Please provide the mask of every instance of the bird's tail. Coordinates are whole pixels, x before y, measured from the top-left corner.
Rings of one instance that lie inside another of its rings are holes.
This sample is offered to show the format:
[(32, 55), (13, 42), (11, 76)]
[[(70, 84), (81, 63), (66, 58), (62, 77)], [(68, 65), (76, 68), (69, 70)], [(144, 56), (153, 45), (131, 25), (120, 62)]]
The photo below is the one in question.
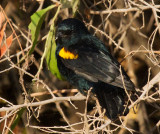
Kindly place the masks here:
[(123, 89), (115, 87), (116, 88), (111, 87), (110, 89), (103, 88), (99, 89), (95, 89), (95, 93), (96, 93), (98, 99), (101, 106), (106, 109), (106, 114), (108, 118), (112, 120), (116, 119), (119, 115), (124, 115), (128, 114), (129, 110), (128, 108), (124, 106), (125, 102), (125, 91)]

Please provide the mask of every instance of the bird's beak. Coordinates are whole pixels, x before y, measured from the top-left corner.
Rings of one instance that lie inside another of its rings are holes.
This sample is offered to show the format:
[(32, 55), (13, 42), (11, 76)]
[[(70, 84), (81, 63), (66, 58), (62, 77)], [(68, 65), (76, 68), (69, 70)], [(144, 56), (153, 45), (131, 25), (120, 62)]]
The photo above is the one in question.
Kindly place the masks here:
[[(55, 31), (55, 41), (57, 41), (58, 37), (59, 37), (59, 35), (58, 33), (57, 30)], [(57, 29), (57, 28), (56, 28)]]
[(58, 37), (59, 36), (55, 36), (55, 41), (57, 41)]
[(55, 35), (55, 41), (57, 41), (59, 37), (63, 36), (62, 35), (62, 33), (60, 32), (56, 32)]
[(55, 41), (59, 40), (57, 39), (60, 38), (63, 36), (61, 32), (57, 32), (55, 35)]
[(55, 42), (58, 38), (58, 33), (56, 31), (55, 36)]

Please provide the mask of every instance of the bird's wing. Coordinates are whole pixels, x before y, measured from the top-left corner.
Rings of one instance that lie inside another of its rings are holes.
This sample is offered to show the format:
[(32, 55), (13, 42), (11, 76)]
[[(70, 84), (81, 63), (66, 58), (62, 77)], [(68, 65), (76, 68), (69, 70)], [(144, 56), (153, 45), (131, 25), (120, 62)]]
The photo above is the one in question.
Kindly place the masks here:
[[(77, 59), (65, 59), (61, 58), (62, 61), (65, 66), (70, 69), (74, 71), (76, 74), (81, 76), (90, 81), (95, 82), (101, 81), (112, 85), (117, 86), (121, 88), (124, 88), (124, 85), (129, 90), (135, 89), (133, 84), (130, 80), (126, 73), (125, 73), (122, 68), (122, 75), (121, 75), (120, 71), (120, 67), (119, 63), (108, 53), (107, 55), (106, 53), (99, 50), (89, 50), (92, 48), (86, 48), (81, 51), (79, 48), (78, 57)], [(123, 78), (122, 78), (121, 76), (123, 76)], [(121, 80), (123, 79), (123, 81)]]

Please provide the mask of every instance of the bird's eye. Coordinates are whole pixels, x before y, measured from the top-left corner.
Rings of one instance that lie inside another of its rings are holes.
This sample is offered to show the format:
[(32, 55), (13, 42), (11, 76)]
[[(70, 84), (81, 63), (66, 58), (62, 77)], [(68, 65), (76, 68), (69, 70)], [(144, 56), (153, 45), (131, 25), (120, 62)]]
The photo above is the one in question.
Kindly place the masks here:
[(66, 35), (70, 35), (72, 32), (72, 30), (67, 30), (62, 32), (64, 33), (62, 34)]

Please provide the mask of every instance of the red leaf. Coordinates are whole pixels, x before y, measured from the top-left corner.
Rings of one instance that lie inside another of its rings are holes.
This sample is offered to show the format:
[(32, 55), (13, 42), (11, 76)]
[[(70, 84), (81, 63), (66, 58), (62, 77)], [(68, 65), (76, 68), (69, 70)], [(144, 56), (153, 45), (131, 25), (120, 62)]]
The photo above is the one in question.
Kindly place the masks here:
[(5, 17), (2, 11), (0, 11), (0, 29), (1, 29), (5, 20)]
[(0, 48), (0, 58), (6, 53), (7, 49), (11, 46), (13, 39), (13, 34), (11, 34), (6, 40), (6, 44), (2, 44), (4, 45)]
[(6, 27), (7, 21), (3, 26), (1, 30), (0, 31), (0, 46), (1, 46), (4, 34), (4, 31)]

